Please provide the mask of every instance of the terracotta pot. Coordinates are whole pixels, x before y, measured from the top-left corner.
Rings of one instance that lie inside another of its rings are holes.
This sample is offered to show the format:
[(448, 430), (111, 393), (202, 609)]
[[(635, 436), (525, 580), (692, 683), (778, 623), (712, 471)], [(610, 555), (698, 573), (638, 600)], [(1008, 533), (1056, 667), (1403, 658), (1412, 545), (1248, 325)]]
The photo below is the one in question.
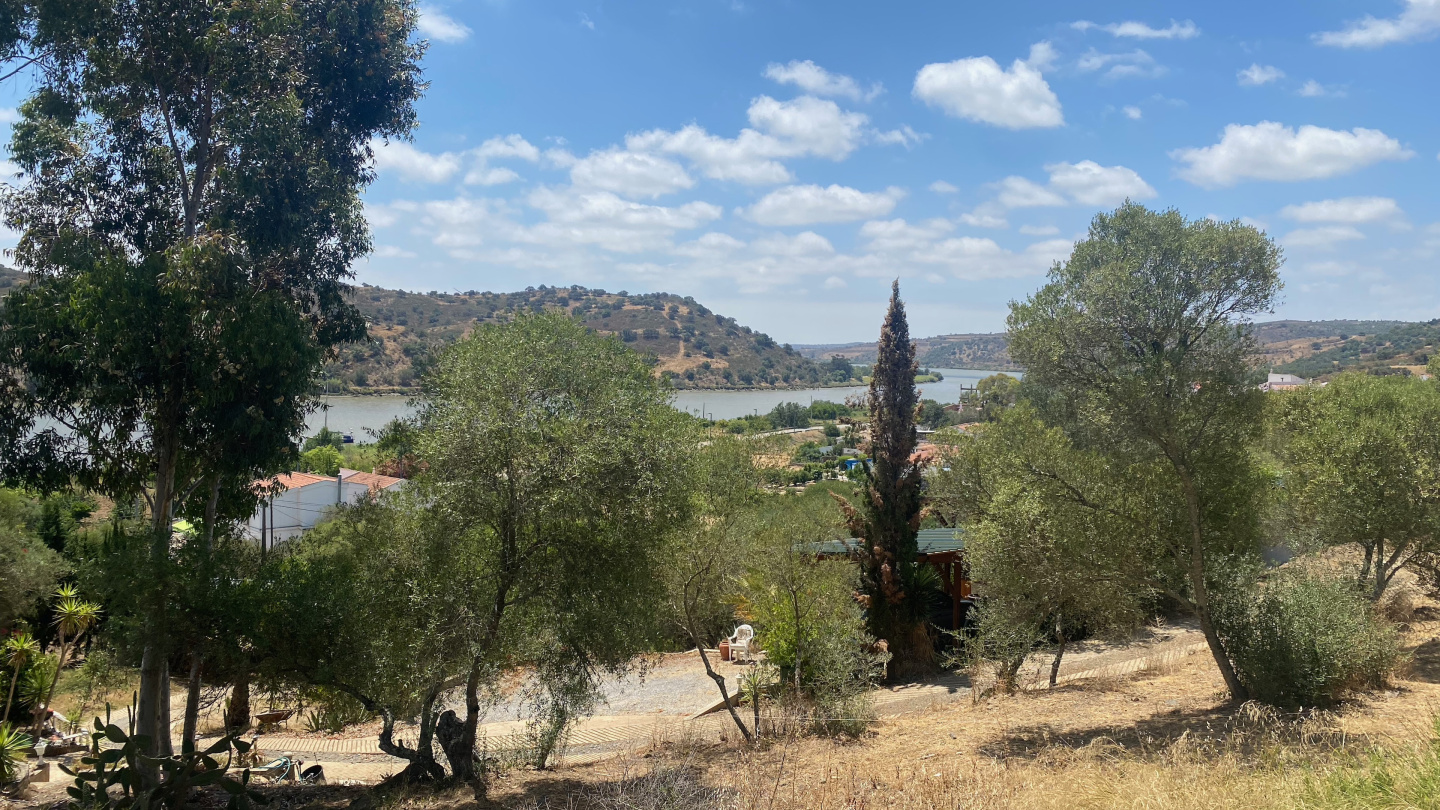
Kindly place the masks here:
[(730, 661), (730, 646), (728, 640), (722, 640), (719, 645), (719, 649), (720, 659), (727, 662)]

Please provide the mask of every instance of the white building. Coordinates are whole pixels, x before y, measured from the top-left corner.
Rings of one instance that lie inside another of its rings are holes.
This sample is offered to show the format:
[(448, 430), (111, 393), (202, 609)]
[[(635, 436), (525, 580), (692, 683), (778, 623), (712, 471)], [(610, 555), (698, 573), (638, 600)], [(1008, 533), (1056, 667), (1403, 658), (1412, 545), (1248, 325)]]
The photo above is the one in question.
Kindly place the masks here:
[(1290, 374), (1272, 373), (1268, 374), (1268, 380), (1260, 386), (1262, 391), (1284, 391), (1308, 385), (1309, 381), (1303, 378)]
[(297, 472), (281, 475), (267, 481), (255, 481), (256, 489), (281, 490), (263, 501), (247, 523), (245, 531), (247, 536), (260, 542), (265, 549), (293, 539), (322, 520), (331, 509), (342, 503), (355, 503), (384, 491), (392, 491), (404, 483), (404, 479), (341, 468), (337, 476), (324, 476)]

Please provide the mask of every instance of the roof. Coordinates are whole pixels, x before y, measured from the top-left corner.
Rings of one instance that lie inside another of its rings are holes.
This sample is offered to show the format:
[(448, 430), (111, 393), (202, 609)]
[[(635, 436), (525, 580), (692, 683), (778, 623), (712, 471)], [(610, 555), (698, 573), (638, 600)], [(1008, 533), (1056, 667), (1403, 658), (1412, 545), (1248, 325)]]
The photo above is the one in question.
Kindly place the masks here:
[(262, 485), (270, 485), (279, 484), (286, 489), (293, 489), (319, 483), (336, 483), (336, 478), (300, 472), (291, 472), (279, 475), (265, 482), (256, 482)]
[[(917, 534), (917, 551), (922, 554), (940, 553), (964, 550), (963, 530), (947, 528), (920, 530)], [(807, 548), (817, 554), (824, 555), (842, 555), (851, 553), (862, 540), (856, 539), (834, 540), (807, 544)]]
[(341, 469), (341, 475), (344, 481), (365, 485), (372, 493), (389, 489), (403, 482), (405, 479), (377, 474)]
[(1307, 383), (1305, 379), (1292, 374), (1278, 373), (1269, 373), (1267, 383), (1271, 385), (1303, 385)]

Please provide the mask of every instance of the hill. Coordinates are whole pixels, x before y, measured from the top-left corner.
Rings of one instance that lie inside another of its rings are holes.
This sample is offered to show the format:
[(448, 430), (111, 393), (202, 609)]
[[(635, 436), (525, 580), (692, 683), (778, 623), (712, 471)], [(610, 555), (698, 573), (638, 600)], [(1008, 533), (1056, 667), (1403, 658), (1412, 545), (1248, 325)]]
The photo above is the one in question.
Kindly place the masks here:
[(332, 390), (385, 391), (412, 388), (429, 352), (467, 334), (476, 324), (504, 321), (523, 311), (566, 311), (599, 333), (617, 335), (637, 351), (652, 358), (658, 373), (669, 377), (677, 388), (771, 388), (810, 387), (841, 382), (840, 374), (730, 317), (713, 312), (691, 298), (662, 293), (637, 295), (578, 287), (556, 288), (543, 286), (519, 292), (412, 293), (363, 285), (353, 291), (353, 301), (369, 325), (370, 342), (345, 347), (325, 371)]
[(1319, 342), (1321, 349), (1277, 366), (1277, 370), (1309, 378), (1321, 377), (1348, 370), (1362, 370), (1368, 373), (1419, 373), (1440, 345), (1440, 318), (1424, 323), (1403, 323), (1373, 332), (1357, 332)]
[[(1427, 339), (1426, 325), (1394, 321), (1329, 320), (1324, 321), (1281, 320), (1255, 324), (1255, 331), (1266, 365), (1311, 378), (1353, 366), (1376, 368), (1386, 364), (1423, 366), (1425, 361), (1413, 362), (1429, 350), (1433, 337)], [(928, 367), (1007, 371), (1020, 368), (1009, 358), (1005, 333), (944, 335), (916, 340), (918, 364)], [(800, 345), (795, 348), (802, 354), (816, 360), (839, 355), (858, 363), (874, 362), (876, 347), (874, 343)], [(1376, 335), (1385, 335), (1385, 341), (1376, 342)]]
[[(961, 368), (1002, 371), (1019, 369), (1008, 356), (1006, 336), (1002, 333), (989, 334), (966, 334), (944, 335), (916, 340), (918, 365), (922, 367)], [(812, 359), (821, 360), (838, 355), (859, 364), (874, 363), (876, 354), (876, 343), (869, 343), (800, 345), (795, 347), (801, 354)]]

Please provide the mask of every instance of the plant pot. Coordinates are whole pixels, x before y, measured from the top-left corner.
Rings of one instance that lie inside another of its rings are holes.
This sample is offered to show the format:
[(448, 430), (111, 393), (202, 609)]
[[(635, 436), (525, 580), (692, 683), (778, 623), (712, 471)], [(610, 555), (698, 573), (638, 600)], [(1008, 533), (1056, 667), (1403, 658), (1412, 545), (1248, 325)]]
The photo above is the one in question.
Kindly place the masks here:
[(719, 645), (719, 653), (721, 661), (730, 662), (730, 646), (728, 640), (722, 640)]

